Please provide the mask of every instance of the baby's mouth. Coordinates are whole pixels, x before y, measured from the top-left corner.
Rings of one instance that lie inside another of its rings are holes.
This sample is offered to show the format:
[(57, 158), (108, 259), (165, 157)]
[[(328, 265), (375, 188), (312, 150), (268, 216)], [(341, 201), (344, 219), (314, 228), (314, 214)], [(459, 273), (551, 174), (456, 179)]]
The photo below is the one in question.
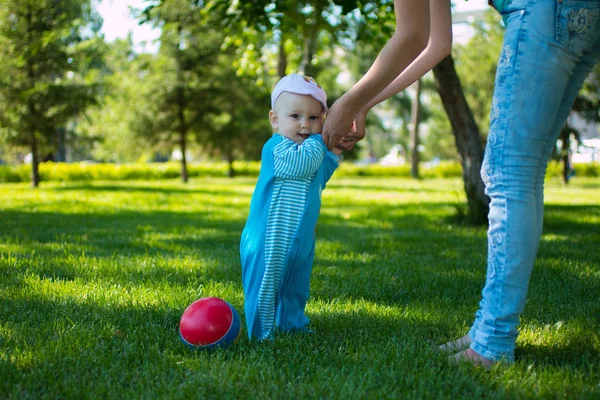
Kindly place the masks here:
[(304, 140), (305, 140), (311, 135), (308, 133), (298, 133), (299, 136)]

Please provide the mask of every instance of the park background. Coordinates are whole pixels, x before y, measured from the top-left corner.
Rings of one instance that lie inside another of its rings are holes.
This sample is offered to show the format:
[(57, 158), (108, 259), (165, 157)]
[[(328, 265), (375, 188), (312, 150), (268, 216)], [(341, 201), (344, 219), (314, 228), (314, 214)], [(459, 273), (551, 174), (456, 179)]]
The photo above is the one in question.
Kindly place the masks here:
[(472, 318), (485, 276), (487, 198), (479, 174), (485, 144), (496, 63), (504, 30), (499, 16), (482, 2), (454, 1), (455, 42), (452, 53), (418, 83), (377, 107), (369, 116), (366, 138), (347, 154), (324, 192), (311, 299), (308, 308), (316, 334), (280, 337), (261, 346), (243, 338), (226, 352), (190, 352), (177, 339), (177, 321), (186, 305), (202, 296), (219, 296), (243, 310), (238, 245), (259, 167), (261, 145), (272, 135), (268, 119), (270, 89), (283, 74), (297, 72), (312, 76), (327, 90), (330, 105), (363, 74), (394, 29), (392, 1), (330, 1), (64, 0), (0, 0), (0, 226), (0, 396), (10, 398), (184, 398), (306, 397), (310, 398), (487, 397), (508, 398), (600, 396), (600, 307), (596, 299), (600, 289), (600, 228), (598, 145), (600, 68), (593, 69), (559, 138), (547, 175), (545, 230), (519, 338), (516, 365), (495, 367), (491, 372), (449, 365), (434, 345), (464, 335)]

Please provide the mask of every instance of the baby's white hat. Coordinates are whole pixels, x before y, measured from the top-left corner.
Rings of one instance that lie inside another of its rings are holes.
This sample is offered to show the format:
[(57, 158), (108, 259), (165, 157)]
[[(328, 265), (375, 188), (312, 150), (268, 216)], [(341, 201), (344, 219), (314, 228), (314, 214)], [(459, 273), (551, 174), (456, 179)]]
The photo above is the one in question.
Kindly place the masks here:
[(288, 92), (303, 95), (310, 95), (322, 104), (324, 113), (328, 110), (327, 103), (327, 96), (324, 90), (311, 77), (307, 77), (297, 74), (291, 74), (282, 78), (277, 84), (273, 90), (271, 96), (271, 107), (274, 109), (275, 102), (283, 92)]

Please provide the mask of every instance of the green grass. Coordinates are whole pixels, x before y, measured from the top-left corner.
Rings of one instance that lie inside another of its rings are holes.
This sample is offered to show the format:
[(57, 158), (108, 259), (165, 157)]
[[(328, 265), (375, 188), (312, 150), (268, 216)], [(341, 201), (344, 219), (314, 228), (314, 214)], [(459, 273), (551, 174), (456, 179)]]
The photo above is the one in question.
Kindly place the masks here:
[(243, 316), (243, 307), (238, 246), (255, 178), (194, 180), (188, 187), (176, 181), (128, 182), (45, 183), (36, 191), (23, 184), (0, 184), (0, 398), (182, 398), (354, 398), (600, 398), (600, 178), (576, 178), (567, 188), (554, 179), (548, 183), (545, 231), (532, 279), (514, 366), (495, 366), (489, 373), (467, 365), (451, 366), (435, 349), (435, 345), (465, 334), (472, 319), (485, 277), (486, 229), (455, 225), (452, 218), (465, 201), (460, 179), (417, 181), (388, 178), (334, 178), (324, 192), (311, 294), (307, 309), (315, 334), (281, 335), (269, 343), (249, 342), (246, 335), (230, 349), (213, 352), (191, 351), (180, 342), (177, 332), (178, 320), (186, 306), (201, 296), (217, 296), (229, 300)]

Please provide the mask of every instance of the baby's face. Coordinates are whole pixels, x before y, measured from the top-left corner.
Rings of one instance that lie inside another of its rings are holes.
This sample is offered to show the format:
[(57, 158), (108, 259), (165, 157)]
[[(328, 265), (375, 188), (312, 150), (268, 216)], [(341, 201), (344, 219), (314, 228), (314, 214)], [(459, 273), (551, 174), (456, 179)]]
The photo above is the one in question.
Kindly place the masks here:
[(275, 104), (275, 108), (270, 113), (270, 120), (274, 130), (278, 133), (300, 144), (311, 134), (320, 134), (323, 126), (323, 109), (322, 104), (310, 95), (302, 95), (285, 92), (280, 95)]

